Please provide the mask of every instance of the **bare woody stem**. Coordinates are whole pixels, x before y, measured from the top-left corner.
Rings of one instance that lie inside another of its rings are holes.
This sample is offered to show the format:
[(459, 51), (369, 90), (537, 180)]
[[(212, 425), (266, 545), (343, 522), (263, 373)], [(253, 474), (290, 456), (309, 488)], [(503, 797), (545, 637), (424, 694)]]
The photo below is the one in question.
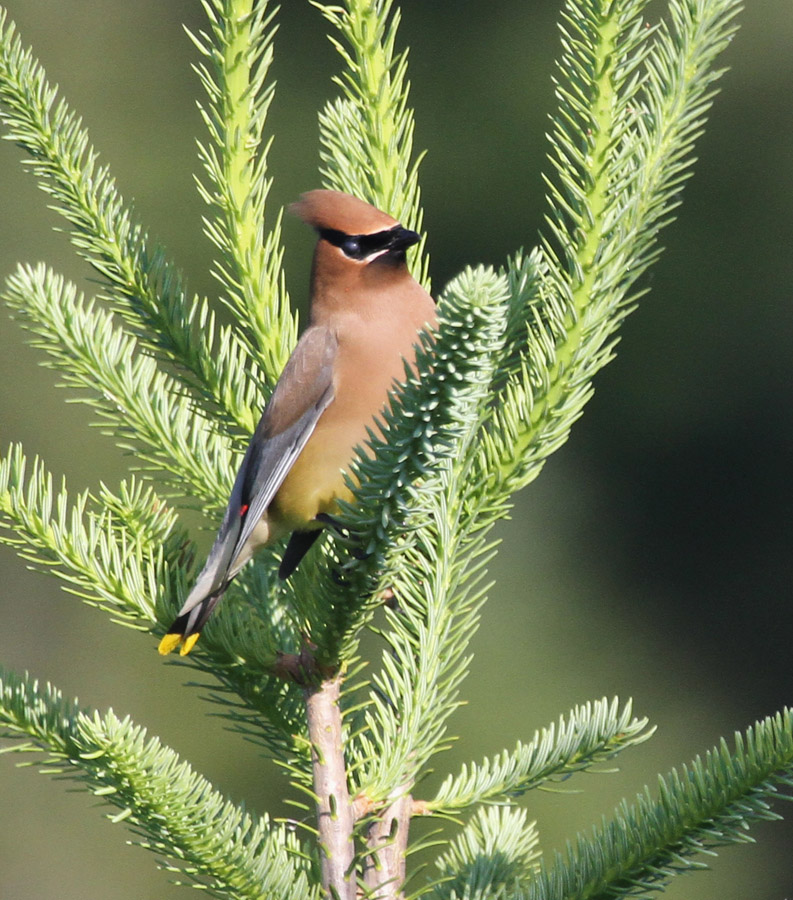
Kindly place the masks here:
[(391, 793), (395, 798), (369, 826), (366, 831), (366, 840), (369, 851), (364, 868), (364, 882), (368, 898), (375, 900), (400, 900), (406, 873), (406, 855), (410, 820), (412, 809), (412, 799), (406, 786)]
[(329, 900), (355, 900), (357, 888), (354, 870), (354, 846), (353, 839), (354, 817), (352, 802), (349, 795), (342, 740), (341, 713), (339, 702), (341, 678), (337, 677), (305, 689), (308, 731), (312, 749), (313, 781), (316, 798), (319, 839), (321, 851), (321, 873), (323, 886)]

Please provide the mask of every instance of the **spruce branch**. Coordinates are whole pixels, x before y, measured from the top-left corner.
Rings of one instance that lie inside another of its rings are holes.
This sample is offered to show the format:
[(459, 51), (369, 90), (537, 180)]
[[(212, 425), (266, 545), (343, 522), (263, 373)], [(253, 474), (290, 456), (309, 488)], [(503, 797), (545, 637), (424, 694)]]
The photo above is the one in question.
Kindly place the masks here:
[(493, 759), (464, 765), (458, 775), (447, 777), (431, 800), (422, 801), (422, 811), (428, 813), (455, 814), (483, 803), (500, 803), (509, 802), (530, 790), (561, 781), (580, 771), (604, 771), (599, 767), (622, 751), (648, 739), (655, 729), (648, 728), (647, 718), (634, 718), (630, 701), (620, 708), (618, 698), (604, 699), (576, 707), (565, 717), (535, 733), (527, 745), (520, 741), (513, 752), (504, 751)]
[[(237, 602), (232, 598), (223, 601), (230, 604), (225, 615), (202, 635), (200, 650), (174, 662), (201, 673), (190, 685), (204, 690), (204, 698), (217, 705), (215, 714), (228, 721), (229, 728), (262, 747), (268, 756), (276, 760), (296, 784), (304, 787), (311, 779), (311, 760), (305, 738), (305, 710), (301, 687), (293, 680), (284, 678), (280, 673), (280, 647), (292, 645), (292, 623), (279, 618), (284, 612), (278, 604), (268, 605), (268, 598), (257, 595), (256, 602)], [(173, 618), (173, 607), (168, 613), (169, 621)], [(273, 612), (272, 623), (268, 617), (269, 610)]]
[(37, 459), (29, 468), (20, 445), (11, 445), (0, 463), (0, 541), (16, 548), (21, 556), (43, 570), (53, 572), (64, 584), (66, 590), (111, 613), (120, 622), (147, 630), (156, 617), (155, 608), (183, 584), (185, 570), (192, 556), (186, 535), (175, 528), (175, 515), (153, 492), (139, 485), (126, 487), (115, 497), (105, 487), (98, 502), (92, 502), (88, 490), (70, 498), (64, 483), (60, 490), (54, 490), (52, 477)]
[[(499, 342), (505, 293), (503, 283), (491, 272), (480, 270), (467, 273), (448, 289), (440, 308), (443, 323), (425, 361), (418, 364), (421, 376), (412, 376), (404, 391), (426, 392), (425, 408), (443, 410), (448, 434), (444, 439), (433, 433), (435, 454), (432, 465), (422, 463), (420, 454), (431, 448), (417, 425), (414, 412), (400, 422), (400, 417), (420, 406), (399, 396), (385, 417), (390, 429), (405, 429), (402, 447), (390, 431), (376, 448), (376, 459), (360, 462), (377, 470), (359, 481), (368, 490), (378, 489), (372, 478), (390, 483), (395, 502), (414, 501), (413, 515), (423, 527), (433, 515), (440, 536), (431, 530), (432, 548), (418, 547), (411, 556), (410, 540), (422, 541), (420, 527), (412, 521), (406, 541), (395, 543), (392, 552), (404, 574), (401, 579), (396, 568), (388, 574), (399, 607), (389, 619), (398, 626), (396, 638), (383, 631), (390, 646), (384, 658), (383, 684), (375, 677), (375, 691), (366, 714), (349, 743), (348, 758), (359, 792), (356, 802), (375, 808), (365, 831), (369, 857), (364, 869), (366, 886), (372, 891), (399, 892), (404, 875), (404, 857), (408, 833), (410, 788), (427, 757), (443, 746), (444, 722), (455, 706), (453, 699), (465, 668), (463, 650), (474, 627), (481, 593), (461, 590), (457, 606), (449, 602), (451, 583), (460, 584), (462, 571), (446, 572), (447, 559), (454, 559), (455, 515), (441, 498), (460, 496), (466, 475), (465, 461), (478, 425), (479, 409), (491, 375), (487, 359)], [(378, 571), (372, 564), (374, 540), (385, 538), (389, 526), (398, 533), (403, 515), (389, 521), (383, 513), (362, 523), (361, 514), (375, 508), (361, 499), (350, 511), (350, 529), (365, 550), (364, 559), (351, 558), (340, 570), (341, 577), (328, 582), (342, 600), (351, 578), (360, 577), (362, 585)], [(410, 480), (399, 472), (410, 464), (424, 474), (420, 493), (411, 495)], [(358, 771), (365, 761), (380, 768), (377, 774)], [(461, 364), (460, 355), (464, 347), (473, 360), (466, 368)], [(444, 385), (445, 402), (434, 396), (439, 385)], [(437, 547), (444, 546), (449, 554), (439, 559)], [(366, 527), (378, 529), (367, 543)], [(397, 697), (394, 707), (378, 698)], [(462, 553), (459, 557), (469, 563), (471, 555)], [(323, 620), (315, 614), (308, 617), (312, 621)], [(384, 490), (377, 491), (380, 505)], [(387, 755), (376, 748), (389, 748)]]
[[(421, 206), (418, 170), (423, 154), (413, 160), (414, 114), (408, 104), (407, 51), (395, 51), (401, 11), (393, 9), (393, 0), (344, 0), (343, 6), (311, 1), (336, 30), (340, 37), (329, 36), (344, 64), (343, 74), (333, 77), (343, 95), (328, 104), (320, 115), (321, 170), (325, 186), (361, 197), (391, 215), (405, 226), (422, 234), (423, 212)], [(410, 264), (412, 273), (429, 291), (428, 260), (423, 236)]]
[(227, 416), (230, 424), (250, 433), (262, 400), (255, 366), (247, 358), (232, 328), (217, 329), (205, 300), (188, 298), (180, 276), (159, 247), (152, 246), (143, 228), (135, 222), (117, 191), (107, 167), (101, 166), (81, 122), (46, 79), (44, 71), (18, 37), (4, 10), (0, 10), (0, 118), (6, 129), (6, 136), (29, 154), (31, 168), (55, 210), (69, 222), (71, 239), (79, 255), (88, 261), (99, 274), (106, 291), (104, 298), (133, 328), (142, 345), (175, 364), (178, 372), (185, 373), (186, 383)]
[[(381, 418), (382, 437), (371, 433), (369, 443), (373, 456), (359, 452), (349, 484), (355, 489), (355, 503), (345, 507), (343, 522), (353, 536), (359, 551), (352, 555), (338, 536), (330, 535), (324, 546), (328, 560), (319, 571), (308, 565), (295, 581), (295, 601), (299, 606), (302, 597), (311, 596), (318, 607), (306, 618), (322, 622), (322, 629), (310, 634), (322, 664), (331, 665), (353, 657), (360, 629), (380, 602), (379, 593), (392, 586), (399, 569), (407, 565), (401, 557), (417, 539), (420, 524), (431, 514), (425, 503), (439, 487), (440, 479), (435, 473), (446, 459), (458, 459), (458, 466), (466, 465), (460, 457), (478, 423), (479, 402), (492, 368), (491, 358), (501, 339), (498, 330), (505, 298), (505, 282), (491, 270), (483, 267), (466, 271), (451, 283), (438, 304), (439, 328), (434, 338), (425, 337), (417, 355), (415, 371), (406, 371), (406, 380)], [(327, 569), (335, 563), (335, 577), (329, 577)]]
[(212, 269), (224, 292), (222, 298), (236, 316), (238, 333), (244, 338), (249, 355), (258, 363), (269, 382), (274, 385), (296, 341), (297, 319), (291, 311), (282, 270), (281, 223), (280, 213), (266, 232), (266, 203), (273, 179), (268, 175), (267, 154), (271, 143), (262, 137), (275, 85), (267, 80), (273, 57), (274, 13), (267, 2), (202, 0), (209, 19), (211, 34), (190, 35), (206, 62), (194, 67), (208, 95), (207, 105), (198, 104), (209, 135), (209, 143), (199, 143), (199, 154), (210, 184), (199, 183), (200, 194), (215, 213), (204, 220), (205, 231), (222, 255)]
[(638, 796), (634, 804), (621, 803), (611, 821), (606, 821), (587, 835), (580, 835), (564, 856), (557, 854), (552, 863), (544, 865), (538, 877), (522, 895), (527, 900), (597, 900), (629, 896), (644, 896), (662, 889), (675, 875), (706, 867), (700, 857), (728, 844), (752, 841), (748, 831), (753, 823), (781, 818), (768, 804), (773, 798), (793, 799), (793, 715), (789, 709), (758, 722), (743, 734), (736, 733), (732, 752), (724, 740), (703, 757), (659, 779), (658, 799), (653, 799), (648, 790)]
[[(275, 573), (275, 556), (270, 551), (270, 566), (247, 566), (236, 579), (223, 599), (223, 615), (213, 617), (204, 630), (197, 648), (188, 656), (178, 658), (175, 662), (201, 673), (199, 679), (191, 685), (205, 690), (204, 697), (216, 705), (216, 714), (227, 720), (231, 729), (263, 747), (268, 755), (277, 760), (297, 785), (304, 789), (311, 781), (311, 761), (309, 744), (306, 740), (305, 704), (300, 680), (285, 674), (284, 657), (300, 653), (304, 638), (302, 623), (288, 601), (289, 596)], [(162, 610), (159, 621), (164, 626), (172, 621), (186, 594), (182, 592), (173, 604)]]
[[(38, 459), (29, 465), (20, 446), (12, 444), (0, 462), (0, 542), (7, 544), (37, 568), (57, 576), (66, 591), (110, 613), (116, 621), (148, 632), (155, 623), (165, 626), (181, 603), (191, 576), (193, 548), (186, 534), (178, 528), (175, 513), (151, 490), (139, 482), (124, 483), (115, 494), (104, 486), (95, 499), (86, 491), (72, 497), (64, 486), (55, 490), (52, 477)], [(274, 756), (303, 776), (311, 769), (308, 756), (297, 737), (304, 728), (300, 690), (276, 676), (274, 672), (279, 652), (299, 642), (299, 630), (272, 588), (267, 592), (254, 571), (246, 574), (236, 592), (241, 600), (253, 592), (256, 602), (229, 602), (229, 612), (208, 628), (199, 653), (189, 657), (189, 665), (212, 676), (210, 696), (222, 701), (224, 713), (236, 729), (264, 744)]]
[(445, 852), (435, 861), (440, 876), (429, 892), (420, 891), (417, 896), (428, 896), (441, 900), (457, 898), (507, 898), (519, 896), (521, 891), (528, 887), (538, 870), (540, 854), (538, 847), (539, 838), (535, 822), (527, 822), (527, 811), (503, 807), (481, 808)]
[(0, 296), (33, 337), (31, 344), (49, 355), (49, 364), (64, 373), (63, 385), (82, 390), (78, 398), (97, 411), (102, 428), (114, 437), (119, 446), (134, 453), (136, 461), (163, 474), (175, 495), (194, 504), (198, 499), (208, 509), (223, 510), (240, 456), (232, 457), (228, 439), (217, 434), (174, 379), (163, 373), (151, 357), (141, 352), (138, 340), (116, 321), (111, 313), (95, 300), (86, 300), (76, 287), (41, 263), (35, 267), (21, 266), (7, 280), (5, 289)]
[[(420, 390), (430, 391), (434, 413), (433, 455), (424, 462), (420, 430), (413, 425), (408, 444), (400, 446), (397, 419), (391, 420), (384, 439), (397, 460), (409, 462), (422, 474), (420, 486), (405, 493), (414, 505), (390, 519), (383, 515), (363, 525), (359, 512), (352, 529), (376, 526), (368, 549), (384, 555), (382, 587), (389, 587), (395, 600), (385, 611), (387, 626), (380, 633), (386, 642), (381, 673), (373, 674), (370, 704), (362, 710), (361, 737), (352, 743), (358, 791), (371, 801), (384, 802), (395, 788), (408, 791), (429, 758), (446, 745), (446, 721), (456, 707), (460, 683), (468, 668), (468, 643), (476, 628), (486, 587), (482, 585), (487, 560), (494, 549), (467, 516), (466, 498), (476, 438), (480, 427), (495, 356), (501, 346), (505, 309), (505, 284), (491, 270), (479, 269), (466, 272), (451, 284), (439, 303), (440, 324), (430, 364), (419, 360)], [(370, 471), (361, 481), (367, 493), (386, 474), (382, 464), (390, 458), (378, 447), (376, 460), (359, 463)], [(403, 392), (393, 415), (420, 408)], [(352, 576), (370, 562), (348, 564)], [(359, 499), (359, 510), (371, 509), (371, 502)]]
[[(297, 787), (304, 791), (310, 788), (312, 781), (312, 763), (309, 743), (306, 736), (306, 714), (303, 688), (298, 680), (285, 675), (282, 657), (300, 646), (301, 635), (289, 608), (273, 588), (274, 579), (262, 578), (261, 571), (251, 568), (240, 576), (241, 583), (224, 601), (225, 615), (215, 618), (205, 630), (196, 651), (185, 657), (178, 657), (173, 663), (196, 671), (199, 677), (189, 685), (203, 690), (204, 698), (216, 706), (215, 714), (226, 720), (228, 728), (261, 747), (268, 757), (274, 759)], [(178, 603), (163, 612), (161, 623), (171, 622)]]
[(136, 843), (173, 862), (162, 862), (163, 868), (209, 890), (213, 896), (230, 900), (273, 898), (318, 898), (307, 853), (289, 827), (273, 825), (267, 816), (256, 819), (225, 799), (174, 752), (129, 719), (80, 709), (77, 701), (66, 702), (57, 689), (0, 670), (0, 731), (7, 737), (30, 740), (10, 749), (18, 751), (41, 751), (47, 755), (41, 770), (48, 774), (75, 779), (104, 802), (119, 810), (108, 818), (113, 822), (126, 822), (136, 836)]
[[(644, 796), (538, 874), (535, 827), (509, 804), (524, 792), (597, 767), (650, 735), (645, 723), (615, 701), (587, 704), (517, 748), (448, 776), (433, 799), (418, 802), (412, 795), (431, 758), (449, 745), (448, 720), (456, 707), (486, 589), (486, 565), (496, 549), (489, 529), (565, 438), (592, 392), (592, 377), (612, 358), (619, 325), (642, 292), (636, 281), (659, 254), (658, 236), (677, 204), (720, 73), (713, 62), (733, 34), (737, 0), (670, 0), (669, 21), (648, 29), (642, 18), (646, 0), (567, 0), (552, 134), (547, 230), (539, 248), (510, 260), (503, 273), (469, 268), (441, 294), (439, 332), (423, 336), (417, 360), (350, 475), (356, 498), (289, 587), (276, 582), (271, 548), (241, 573), (187, 664), (219, 681), (203, 685), (235, 728), (261, 744), (316, 803), (319, 850), (313, 857), (287, 829), (243, 814), (130, 721), (83, 712), (54, 693), (10, 678), (0, 684), (0, 719), (9, 733), (27, 738), (120, 810), (145, 843), (219, 897), (367, 897), (388, 900), (404, 897), (411, 814), (474, 815), (436, 860), (439, 874), (415, 894), (454, 897), (602, 898), (649, 891), (697, 863), (696, 854), (745, 838), (745, 823), (774, 816), (766, 801), (793, 784), (793, 730), (788, 712), (751, 728), (731, 755), (725, 745), (662, 783), (658, 802)], [(204, 59), (197, 70), (208, 97), (201, 111), (210, 137), (198, 150), (206, 175), (199, 188), (210, 209), (204, 227), (220, 254), (213, 267), (235, 324), (218, 330), (205, 300), (189, 299), (178, 274), (126, 210), (84, 132), (0, 14), (0, 115), (69, 226), (77, 249), (102, 275), (105, 295), (89, 301), (47, 268), (21, 267), (8, 283), (5, 296), (69, 384), (91, 392), (89, 401), (116, 438), (212, 509), (223, 505), (231, 478), (235, 437), (251, 431), (265, 392), (294, 342), (295, 326), (283, 280), (280, 214), (265, 229), (269, 140), (264, 131), (272, 96), (273, 11), (265, 0), (203, 0), (210, 27), (193, 38)], [(166, 620), (181, 603), (192, 567), (192, 546), (173, 512), (137, 480), (71, 498), (37, 462), (27, 477), (22, 451), (14, 447), (0, 465), (1, 536), (80, 595), (142, 628)], [(323, 177), (327, 186), (356, 193), (418, 230), (422, 219), (405, 52), (395, 51), (399, 16), (391, 0), (345, 0), (343, 7), (315, 3), (337, 32), (331, 39), (342, 57), (341, 96), (320, 115)], [(366, 625), (378, 631), (385, 647), (378, 669), (365, 682), (357, 644)], [(419, 253), (414, 268), (426, 283), (426, 257)]]
[[(182, 602), (192, 567), (193, 549), (185, 533), (176, 527), (176, 515), (152, 491), (134, 480), (114, 493), (104, 486), (95, 499), (86, 491), (72, 497), (64, 485), (56, 491), (52, 477), (38, 459), (29, 465), (20, 446), (12, 444), (0, 462), (0, 542), (7, 544), (37, 568), (57, 576), (66, 591), (110, 613), (116, 621), (148, 632), (156, 622), (164, 626)], [(273, 674), (279, 651), (299, 640), (298, 630), (272, 593), (268, 596), (259, 581), (255, 603), (231, 603), (229, 613), (207, 630), (201, 652), (189, 658), (189, 665), (212, 676), (210, 696), (222, 701), (224, 715), (233, 723), (233, 727), (265, 745), (270, 753), (303, 777), (311, 769), (307, 753), (297, 737), (303, 730), (301, 691)], [(256, 586), (255, 579), (242, 589), (242, 596)]]
[[(567, 439), (570, 427), (591, 395), (594, 374), (613, 357), (617, 329), (638, 298), (636, 281), (658, 255), (658, 233), (668, 223), (693, 160), (693, 148), (715, 94), (715, 83), (722, 73), (712, 63), (733, 36), (739, 0), (675, 0), (670, 4), (671, 24), (648, 30), (640, 17), (644, 0), (618, 0), (605, 6), (588, 1), (567, 3), (557, 94), (559, 108), (550, 137), (556, 180), (549, 180), (549, 238), (528, 258), (518, 258), (510, 265), (515, 325), (506, 346), (505, 367), (499, 375), (507, 400), (494, 409), (492, 425), (482, 446), (481, 473), (491, 498), (506, 497), (535, 478), (547, 457)], [(527, 340), (521, 352), (521, 308), (528, 326)]]

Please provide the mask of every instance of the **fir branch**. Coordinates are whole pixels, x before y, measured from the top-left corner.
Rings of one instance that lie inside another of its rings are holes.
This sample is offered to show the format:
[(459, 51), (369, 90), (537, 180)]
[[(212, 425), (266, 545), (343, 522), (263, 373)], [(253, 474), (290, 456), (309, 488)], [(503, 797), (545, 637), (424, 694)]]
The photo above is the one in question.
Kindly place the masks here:
[[(301, 686), (281, 675), (282, 654), (298, 652), (302, 636), (299, 623), (287, 601), (288, 596), (274, 574), (275, 566), (247, 566), (234, 581), (223, 600), (223, 614), (212, 618), (204, 630), (196, 649), (187, 656), (174, 659), (173, 664), (187, 667), (199, 673), (199, 679), (190, 685), (204, 690), (204, 698), (217, 705), (215, 714), (227, 720), (231, 729), (263, 747), (268, 756), (276, 760), (298, 785), (305, 787), (311, 780), (310, 746), (306, 739), (305, 706)], [(173, 603), (158, 609), (159, 622), (163, 627), (171, 622), (185, 595), (183, 590)]]
[(463, 766), (458, 775), (447, 777), (433, 798), (421, 804), (423, 813), (455, 814), (481, 803), (508, 802), (532, 789), (563, 780), (580, 771), (591, 771), (627, 748), (647, 740), (655, 729), (647, 729), (647, 720), (633, 717), (630, 701), (621, 710), (617, 697), (609, 701), (604, 699), (573, 708), (566, 719), (561, 715), (558, 722), (537, 732), (528, 744), (518, 743), (513, 752), (504, 751), (494, 758)]
[(225, 328), (216, 333), (214, 318), (205, 301), (189, 300), (179, 275), (159, 247), (151, 247), (144, 229), (134, 221), (116, 189), (107, 167), (101, 166), (81, 122), (47, 82), (43, 68), (23, 46), (4, 10), (0, 10), (0, 118), (6, 127), (6, 137), (29, 153), (31, 166), (54, 209), (69, 222), (71, 238), (78, 252), (100, 274), (111, 306), (129, 322), (142, 344), (175, 363), (187, 376), (187, 383), (223, 412), (235, 426), (251, 432), (262, 402), (255, 369), (247, 360), (232, 329)]
[(136, 836), (138, 844), (171, 861), (163, 863), (164, 868), (208, 890), (214, 896), (231, 900), (273, 898), (319, 898), (305, 851), (288, 827), (272, 825), (266, 815), (256, 819), (225, 799), (174, 752), (129, 719), (79, 709), (77, 701), (66, 702), (58, 690), (0, 671), (0, 726), (6, 737), (29, 738), (31, 742), (10, 748), (19, 751), (39, 750), (48, 754), (42, 770), (48, 774), (75, 779), (118, 812), (108, 817), (111, 822), (126, 822)]
[(7, 281), (5, 291), (0, 295), (34, 337), (30, 343), (50, 356), (50, 364), (65, 373), (63, 384), (91, 392), (77, 397), (97, 411), (104, 431), (114, 436), (119, 446), (134, 453), (137, 461), (166, 474), (167, 481), (178, 496), (202, 500), (202, 507), (222, 511), (228, 499), (235, 470), (228, 439), (217, 434), (174, 380), (161, 371), (154, 360), (141, 352), (137, 340), (115, 321), (113, 315), (93, 300), (87, 301), (72, 285), (41, 263), (34, 268), (22, 265)]
[[(0, 463), (0, 543), (6, 543), (37, 568), (57, 576), (66, 591), (110, 613), (118, 623), (149, 631), (154, 623), (165, 626), (182, 603), (192, 571), (193, 549), (185, 533), (176, 527), (176, 515), (150, 490), (139, 483), (123, 484), (116, 495), (104, 486), (95, 499), (86, 491), (72, 498), (64, 485), (56, 492), (51, 476), (38, 459), (29, 467), (20, 446), (12, 445)], [(310, 760), (303, 743), (304, 718), (300, 690), (274, 675), (279, 653), (300, 643), (299, 629), (275, 585), (275, 579), (261, 581), (260, 570), (249, 569), (230, 593), (223, 616), (215, 619), (202, 637), (200, 651), (185, 660), (189, 665), (212, 676), (211, 696), (222, 703), (224, 712), (234, 728), (261, 742), (299, 778), (310, 772)]]
[(511, 264), (514, 307), (526, 311), (529, 335), (523, 352), (516, 352), (520, 326), (509, 337), (504, 367), (499, 376), (506, 399), (494, 411), (492, 426), (483, 445), (480, 469), (491, 498), (505, 497), (535, 478), (548, 455), (564, 442), (592, 392), (591, 379), (614, 355), (615, 333), (637, 298), (636, 280), (658, 255), (657, 234), (669, 221), (693, 160), (692, 151), (715, 93), (714, 83), (722, 73), (712, 63), (733, 35), (739, 0), (697, 0), (671, 3), (672, 25), (647, 30), (639, 16), (644, 0), (619, 0), (606, 6), (588, 1), (568, 4), (557, 95), (560, 105), (551, 139), (556, 182), (549, 180), (551, 211), (548, 222), (555, 247), (546, 239), (540, 252)]
[(735, 748), (732, 753), (724, 740), (703, 758), (697, 757), (692, 764), (659, 779), (659, 798), (651, 798), (649, 791), (639, 795), (633, 805), (621, 804), (611, 821), (578, 838), (575, 846), (546, 866), (523, 896), (529, 900), (601, 900), (629, 896), (643, 896), (662, 889), (675, 875), (706, 867), (699, 857), (729, 844), (752, 841), (748, 831), (753, 823), (781, 818), (768, 804), (774, 798), (793, 799), (793, 717), (787, 709), (735, 735)]
[(209, 144), (199, 144), (199, 154), (209, 180), (209, 187), (199, 183), (200, 194), (215, 213), (213, 217), (204, 219), (206, 233), (223, 255), (212, 270), (225, 291), (222, 298), (236, 316), (239, 333), (244, 336), (249, 354), (255, 359), (270, 382), (274, 385), (296, 341), (297, 321), (291, 312), (282, 271), (281, 218), (280, 214), (265, 236), (266, 201), (273, 180), (267, 174), (268, 143), (263, 145), (263, 131), (274, 92), (274, 83), (266, 81), (273, 58), (274, 14), (268, 3), (249, 0), (202, 0), (212, 32), (190, 36), (207, 62), (194, 67), (208, 95), (208, 105), (198, 105), (209, 133)]
[[(87, 491), (71, 498), (65, 486), (56, 492), (51, 476), (38, 459), (29, 467), (20, 446), (12, 445), (0, 464), (0, 539), (36, 567), (59, 578), (66, 591), (110, 613), (118, 623), (149, 631), (154, 623), (167, 624), (183, 600), (192, 568), (193, 549), (185, 534), (176, 528), (176, 515), (150, 490), (138, 483), (124, 484), (116, 495), (104, 486), (94, 500)], [(280, 651), (299, 642), (299, 630), (273, 590), (264, 590), (253, 569), (227, 601), (226, 613), (213, 622), (202, 637), (201, 652), (189, 656), (187, 664), (212, 676), (209, 692), (223, 704), (223, 713), (235, 728), (265, 745), (270, 753), (290, 768), (298, 779), (310, 771), (310, 760), (301, 737), (305, 728), (301, 692), (273, 674)], [(240, 602), (255, 585), (255, 602)]]
[[(341, 38), (329, 37), (344, 62), (344, 72), (333, 79), (344, 95), (328, 104), (320, 115), (320, 139), (323, 182), (328, 187), (358, 196), (388, 213), (404, 225), (421, 233), (423, 220), (418, 179), (418, 169), (423, 153), (413, 162), (414, 114), (408, 105), (407, 51), (396, 53), (396, 38), (400, 20), (400, 10), (392, 11), (393, 0), (344, 0), (344, 7), (311, 1), (339, 33)], [(429, 289), (428, 260), (423, 237), (410, 265), (413, 275)]]
[[(491, 357), (500, 340), (499, 329), (505, 297), (505, 283), (490, 269), (482, 268), (467, 270), (450, 285), (439, 304), (439, 330), (433, 338), (425, 336), (417, 355), (416, 370), (407, 371), (405, 385), (398, 391), (382, 418), (383, 438), (371, 433), (369, 443), (375, 457), (359, 454), (349, 484), (355, 489), (355, 502), (345, 507), (343, 522), (352, 537), (349, 543), (331, 533), (324, 544), (325, 558), (304, 564), (292, 582), (293, 600), (303, 619), (315, 626), (309, 637), (321, 666), (331, 668), (353, 657), (360, 629), (379, 602), (376, 595), (391, 585), (398, 569), (404, 565), (400, 557), (417, 537), (418, 525), (428, 518), (423, 506), (428, 495), (439, 488), (434, 472), (446, 459), (459, 458), (465, 442), (478, 421), (480, 395), (492, 369)], [(356, 552), (351, 555), (346, 543), (354, 544)]]
[(441, 854), (436, 863), (441, 875), (430, 891), (420, 890), (416, 896), (429, 896), (441, 900), (507, 897), (514, 896), (529, 884), (539, 868), (538, 836), (535, 822), (527, 822), (527, 811), (502, 807), (492, 807), (479, 810), (445, 853)]
[[(384, 465), (392, 458), (378, 446), (376, 460), (360, 463), (360, 471), (368, 470), (357, 498), (365, 514), (358, 513), (352, 527), (355, 534), (366, 514), (373, 556), (384, 554), (380, 585), (391, 589), (395, 602), (385, 610), (388, 626), (381, 633), (388, 646), (382, 657), (382, 673), (373, 676), (371, 702), (363, 714), (366, 724), (359, 739), (355, 776), (361, 793), (371, 800), (384, 801), (396, 786), (411, 786), (428, 759), (446, 744), (446, 721), (456, 707), (459, 686), (468, 668), (467, 647), (477, 623), (486, 587), (481, 584), (493, 547), (468, 515), (466, 500), (476, 439), (480, 428), (495, 357), (501, 344), (505, 311), (505, 284), (489, 270), (469, 271), (450, 285), (439, 307), (442, 321), (434, 348), (431, 373), (423, 367), (419, 389), (431, 391), (437, 398), (436, 429), (429, 458), (422, 434), (413, 417), (404, 421), (412, 426), (410, 443), (399, 445), (399, 420), (391, 417), (385, 438), (389, 451), (424, 474), (420, 485), (406, 491), (414, 506), (395, 516), (387, 504), (372, 521), (375, 494), (368, 494), (387, 476), (398, 490), (404, 482)], [(422, 406), (409, 401), (405, 391), (394, 410), (393, 417)], [(356, 574), (357, 561), (348, 570)], [(405, 511), (411, 516), (404, 528)]]
[(11, 445), (0, 466), (0, 541), (15, 547), (21, 556), (43, 570), (52, 572), (63, 582), (66, 590), (111, 613), (123, 623), (147, 630), (155, 619), (155, 606), (183, 587), (185, 570), (192, 557), (185, 535), (175, 528), (176, 516), (149, 490), (128, 488), (110, 501), (111, 494), (105, 487), (98, 511), (89, 507), (90, 494), (86, 491), (70, 499), (65, 485), (56, 492), (50, 475), (37, 459), (26, 473), (27, 463), (20, 445)]

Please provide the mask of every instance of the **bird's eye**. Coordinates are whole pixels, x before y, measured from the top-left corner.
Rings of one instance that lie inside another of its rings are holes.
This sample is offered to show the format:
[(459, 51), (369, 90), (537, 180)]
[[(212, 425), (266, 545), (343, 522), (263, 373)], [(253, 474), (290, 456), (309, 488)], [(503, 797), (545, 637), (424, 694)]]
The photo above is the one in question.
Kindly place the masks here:
[(361, 247), (359, 239), (356, 237), (348, 237), (343, 242), (341, 246), (342, 251), (349, 257), (354, 258), (360, 258), (361, 254)]
[(353, 259), (360, 259), (366, 254), (362, 247), (362, 238), (366, 236), (356, 235), (350, 235), (334, 229), (320, 229), (319, 233), (322, 238), (337, 247), (341, 249), (346, 256)]

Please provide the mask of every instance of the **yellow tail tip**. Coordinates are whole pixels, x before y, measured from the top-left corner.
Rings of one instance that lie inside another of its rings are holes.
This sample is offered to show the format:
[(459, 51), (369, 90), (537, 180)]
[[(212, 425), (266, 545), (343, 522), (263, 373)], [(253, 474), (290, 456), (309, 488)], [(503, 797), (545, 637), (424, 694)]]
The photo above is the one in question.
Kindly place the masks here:
[(161, 640), (158, 646), (158, 652), (162, 655), (168, 655), (181, 643), (183, 639), (181, 634), (172, 634), (166, 634)]
[(180, 645), (180, 656), (186, 656), (193, 648), (201, 633), (194, 633), (185, 638), (181, 633), (169, 633), (162, 638), (158, 646), (158, 652), (162, 655), (168, 655)]
[(184, 639), (182, 646), (180, 649), (180, 655), (183, 656), (187, 655), (193, 648), (201, 633), (194, 633)]

